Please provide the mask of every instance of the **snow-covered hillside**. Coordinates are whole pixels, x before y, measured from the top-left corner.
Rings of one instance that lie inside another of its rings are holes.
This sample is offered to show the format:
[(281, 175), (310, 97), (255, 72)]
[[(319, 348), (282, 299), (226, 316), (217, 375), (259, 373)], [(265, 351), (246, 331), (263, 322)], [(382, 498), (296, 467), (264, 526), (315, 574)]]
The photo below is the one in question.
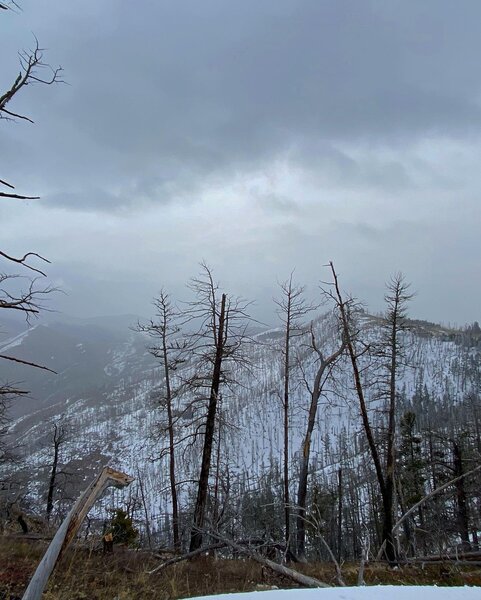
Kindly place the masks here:
[[(70, 433), (68, 443), (62, 448), (61, 461), (64, 469), (70, 472), (73, 488), (79, 488), (104, 465), (108, 464), (135, 476), (142, 486), (142, 492), (153, 531), (160, 530), (170, 509), (167, 455), (163, 450), (167, 445), (166, 435), (161, 436), (159, 422), (164, 418), (155, 402), (155, 391), (164, 384), (160, 368), (147, 368), (144, 360), (136, 360), (138, 353), (146, 354), (137, 342), (123, 341), (104, 353), (110, 360), (101, 364), (103, 374), (115, 378), (107, 388), (102, 382), (86, 394), (78, 390), (57, 403), (47, 412), (34, 412), (15, 421), (10, 429), (26, 462), (36, 473), (29, 483), (28, 494), (34, 504), (41, 500), (45, 492), (45, 467), (50, 459), (50, 436), (53, 422), (61, 416)], [(280, 331), (271, 330), (257, 336), (246, 348), (251, 364), (236, 368), (235, 377), (237, 384), (223, 390), (220, 406), (220, 448), (216, 454), (216, 465), (230, 496), (258, 489), (260, 480), (280, 466), (282, 454), (282, 406), (281, 402), (282, 358), (279, 349)], [(479, 373), (479, 348), (460, 343), (461, 337), (439, 327), (418, 325), (404, 335), (405, 355), (398, 385), (403, 397), (409, 400), (418, 389), (427, 389), (433, 397), (449, 395), (454, 403), (464, 396)], [(360, 421), (347, 358), (342, 358), (326, 384), (318, 415), (316, 432), (312, 441), (312, 473), (332, 473), (338, 466), (340, 442), (349, 445), (350, 460), (355, 462), (359, 453)], [(295, 353), (302, 360), (303, 370), (293, 368), (292, 385), (290, 455), (294, 474), (306, 425), (309, 394), (317, 365), (315, 356), (309, 349), (308, 334), (294, 339)], [(198, 471), (200, 446), (189, 438), (176, 450), (181, 504), (185, 506), (193, 491)], [(339, 335), (332, 316), (327, 314), (316, 323), (315, 335), (325, 354), (332, 352), (339, 346)], [(362, 315), (363, 337), (369, 343), (375, 343), (380, 336), (377, 318)], [(185, 417), (180, 428), (179, 437), (187, 437), (198, 424)], [(114, 490), (104, 502), (112, 506), (124, 502)], [(139, 484), (134, 484), (128, 493), (139, 499)], [(191, 398), (183, 397), (177, 401), (179, 411)], [(379, 399), (371, 403), (372, 410), (379, 407)], [(85, 341), (77, 350), (85, 352)]]

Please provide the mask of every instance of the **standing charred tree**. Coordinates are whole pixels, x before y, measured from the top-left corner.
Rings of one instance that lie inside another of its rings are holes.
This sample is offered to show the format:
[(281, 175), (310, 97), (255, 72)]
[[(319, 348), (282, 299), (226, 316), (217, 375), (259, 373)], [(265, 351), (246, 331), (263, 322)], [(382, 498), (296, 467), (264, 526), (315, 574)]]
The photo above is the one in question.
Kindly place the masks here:
[(453, 474), (457, 480), (455, 485), (456, 489), (456, 512), (458, 529), (462, 544), (462, 549), (468, 552), (471, 548), (471, 544), (469, 536), (469, 519), (468, 504), (464, 478), (465, 471), (464, 464), (464, 459), (461, 445), (455, 439), (451, 439), (453, 463)]
[(384, 369), (387, 373), (385, 380), (387, 395), (388, 420), (387, 427), (387, 445), (385, 463), (384, 489), (381, 490), (383, 499), (383, 514), (382, 541), (386, 543), (386, 553), (389, 560), (394, 561), (396, 557), (396, 551), (392, 537), (392, 531), (394, 524), (394, 497), (395, 481), (396, 447), (397, 385), (397, 376), (400, 363), (403, 358), (403, 348), (400, 333), (406, 329), (406, 305), (413, 295), (408, 292), (409, 284), (406, 283), (402, 274), (398, 273), (391, 278), (387, 285), (388, 290), (385, 299), (387, 309), (382, 325), (384, 334), (379, 354), (383, 362)]
[(313, 351), (317, 356), (318, 365), (314, 380), (313, 385), (309, 386), (310, 398), (310, 404), (306, 431), (301, 450), (299, 481), (297, 500), (297, 557), (301, 560), (305, 561), (305, 532), (307, 488), (310, 454), (312, 434), (315, 426), (319, 401), (325, 384), (331, 373), (335, 363), (344, 351), (345, 346), (342, 342), (339, 348), (327, 357), (321, 350), (315, 336), (313, 325), (311, 323), (310, 337), (311, 335), (311, 347)]
[(13, 394), (11, 386), (4, 385), (0, 387), (0, 469), (3, 464), (8, 462), (12, 457), (9, 451), (8, 446), (3, 440), (8, 431), (8, 426), (9, 422), (8, 415), (8, 410), (11, 398)]
[(229, 365), (233, 362), (245, 362), (243, 347), (246, 336), (247, 323), (249, 318), (246, 312), (248, 303), (219, 292), (219, 286), (214, 282), (212, 273), (209, 267), (203, 262), (201, 276), (192, 280), (190, 286), (197, 298), (189, 304), (186, 312), (191, 322), (200, 324), (197, 331), (191, 337), (193, 352), (197, 360), (196, 373), (192, 379), (192, 386), (204, 388), (208, 394), (207, 409), (203, 431), (203, 447), (189, 551), (194, 551), (201, 547), (203, 539), (203, 530), (205, 522), (214, 437), (216, 428), (218, 404), (222, 386), (231, 382), (228, 371)]
[(59, 422), (55, 422), (51, 439), (51, 443), (53, 451), (53, 457), (50, 472), (47, 497), (46, 514), (47, 520), (49, 520), (53, 509), (54, 501), (54, 495), (56, 487), (59, 464), (60, 450), (67, 440), (67, 431), (65, 426)]
[(277, 313), (282, 323), (284, 331), (284, 336), (282, 349), (283, 375), (283, 391), (282, 398), (283, 420), (283, 478), (284, 492), (283, 496), (284, 506), (285, 535), (286, 547), (290, 546), (290, 517), (291, 511), (290, 502), (289, 445), (290, 388), (290, 374), (292, 366), (291, 351), (291, 345), (293, 337), (301, 335), (305, 328), (305, 324), (301, 321), (314, 307), (306, 303), (304, 296), (305, 286), (296, 286), (293, 282), (293, 272), (288, 280), (280, 284), (281, 296), (273, 301), (277, 306)]
[(174, 418), (174, 401), (180, 390), (172, 385), (172, 375), (185, 361), (185, 354), (187, 350), (187, 345), (184, 339), (180, 335), (180, 327), (178, 323), (179, 314), (177, 309), (172, 304), (170, 296), (162, 289), (153, 302), (157, 315), (146, 324), (138, 324), (137, 330), (148, 334), (155, 341), (148, 349), (153, 356), (160, 361), (163, 372), (164, 386), (159, 399), (161, 408), (165, 409), (167, 417), (166, 429), (168, 436), (169, 475), (172, 505), (172, 523), (174, 548), (180, 548), (179, 517), (179, 506), (177, 490), (176, 473), (175, 431), (177, 422)]
[(386, 299), (388, 306), (387, 314), (384, 320), (384, 327), (388, 334), (388, 343), (384, 355), (387, 359), (385, 366), (388, 372), (388, 399), (387, 448), (384, 466), (375, 438), (369, 417), (366, 399), (361, 378), (361, 370), (359, 364), (359, 355), (356, 349), (357, 332), (353, 332), (352, 320), (350, 315), (352, 304), (351, 300), (344, 301), (341, 293), (336, 272), (331, 261), (330, 266), (333, 279), (334, 292), (329, 291), (328, 295), (336, 301), (339, 312), (344, 333), (344, 337), (352, 367), (355, 387), (358, 398), (363, 426), (371, 456), (373, 461), (382, 501), (382, 543), (385, 548), (386, 557), (391, 564), (395, 564), (397, 560), (397, 554), (393, 538), (394, 514), (394, 477), (395, 455), (396, 377), (397, 372), (400, 346), (399, 333), (404, 327), (405, 315), (405, 304), (412, 296), (407, 293), (407, 285), (401, 275), (394, 276), (388, 286), (388, 293)]

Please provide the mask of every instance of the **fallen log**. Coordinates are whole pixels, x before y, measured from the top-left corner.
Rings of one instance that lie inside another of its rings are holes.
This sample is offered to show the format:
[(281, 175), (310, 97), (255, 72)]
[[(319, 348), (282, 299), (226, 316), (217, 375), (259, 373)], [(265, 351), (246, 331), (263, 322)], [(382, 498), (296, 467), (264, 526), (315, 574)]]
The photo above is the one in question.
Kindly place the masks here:
[(443, 554), (438, 554), (419, 556), (409, 556), (402, 560), (413, 562), (413, 561), (422, 562), (458, 562), (463, 560), (469, 562), (477, 560), (481, 560), (481, 551), (465, 551), (463, 552), (451, 552)]
[[(220, 543), (200, 548), (182, 555), (176, 556), (168, 560), (160, 565), (156, 567), (152, 570), (147, 572), (147, 574), (154, 574), (170, 566), (183, 561), (189, 560), (204, 553), (212, 550), (225, 548), (228, 545), (224, 543)], [(153, 555), (157, 558), (163, 558), (157, 555)]]
[(215, 533), (209, 532), (210, 536), (219, 541), (224, 543), (237, 551), (246, 555), (253, 560), (275, 572), (284, 576), (294, 581), (304, 587), (315, 588), (326, 588), (333, 587), (328, 584), (317, 579), (305, 575), (301, 573), (262, 556), (260, 554), (248, 547), (243, 546), (219, 535)]
[(218, 543), (205, 547), (200, 548), (182, 555), (174, 557), (168, 560), (147, 573), (148, 574), (154, 574), (170, 566), (190, 559), (209, 551), (229, 547), (247, 556), (253, 560), (275, 572), (288, 578), (305, 587), (316, 588), (332, 587), (330, 585), (308, 576), (264, 557), (254, 550), (250, 544), (251, 540), (235, 542), (216, 534), (210, 532), (207, 534), (218, 540)]

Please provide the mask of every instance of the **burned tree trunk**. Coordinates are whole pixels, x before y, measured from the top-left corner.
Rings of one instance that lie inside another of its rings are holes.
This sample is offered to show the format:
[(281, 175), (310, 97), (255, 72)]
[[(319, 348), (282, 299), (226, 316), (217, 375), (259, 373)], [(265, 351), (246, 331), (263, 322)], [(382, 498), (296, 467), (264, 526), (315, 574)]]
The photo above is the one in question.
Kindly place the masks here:
[(303, 443), (300, 464), (299, 482), (297, 500), (298, 507), (297, 520), (297, 552), (299, 560), (305, 560), (305, 521), (308, 473), (310, 456), (311, 440), (316, 420), (319, 400), (325, 382), (327, 369), (337, 360), (344, 350), (344, 343), (338, 351), (326, 358), (324, 356), (317, 346), (313, 331), (311, 326), (311, 342), (313, 350), (317, 353), (320, 362), (311, 392), (311, 399), (306, 432)]
[(50, 473), (48, 490), (46, 511), (47, 521), (49, 520), (53, 509), (53, 500), (57, 477), (60, 448), (66, 441), (66, 430), (64, 426), (58, 423), (54, 423), (54, 430), (52, 438), (51, 437), (54, 452), (51, 471)]
[(455, 440), (451, 440), (453, 453), (453, 459), (454, 473), (456, 477), (456, 481), (455, 485), (456, 491), (457, 521), (459, 534), (461, 538), (462, 548), (464, 551), (472, 549), (469, 537), (469, 520), (467, 499), (464, 481), (464, 469), (462, 453), (460, 446), (457, 444)]
[(334, 266), (331, 261), (330, 266), (333, 278), (334, 292), (329, 294), (337, 304), (343, 328), (345, 340), (353, 371), (355, 388), (357, 393), (363, 426), (376, 474), (382, 501), (382, 543), (388, 560), (391, 564), (395, 564), (397, 560), (397, 554), (392, 532), (394, 524), (394, 492), (396, 401), (396, 379), (400, 349), (398, 334), (403, 328), (405, 317), (405, 304), (413, 296), (407, 293), (409, 285), (405, 283), (402, 274), (395, 275), (388, 284), (388, 293), (385, 298), (388, 308), (384, 325), (387, 334), (379, 355), (385, 359), (388, 373), (386, 391), (388, 410), (386, 461), (384, 465), (375, 439), (368, 412), (368, 408), (361, 377), (358, 356), (355, 346), (356, 334), (352, 334), (352, 327), (349, 314), (349, 303), (343, 300)]
[(172, 505), (173, 548), (180, 548), (179, 517), (179, 503), (177, 490), (176, 471), (176, 421), (174, 417), (174, 401), (180, 391), (178, 386), (173, 385), (171, 376), (185, 360), (185, 354), (187, 350), (187, 344), (185, 340), (179, 339), (180, 327), (178, 320), (180, 316), (179, 310), (173, 304), (168, 293), (163, 288), (153, 302), (156, 312), (156, 319), (152, 319), (146, 324), (138, 324), (136, 330), (146, 333), (154, 340), (154, 344), (148, 348), (151, 355), (158, 359), (162, 366), (165, 390), (159, 397), (159, 410), (167, 412), (167, 421), (165, 429), (168, 435), (169, 477)]
[(204, 524), (205, 513), (207, 500), (209, 475), (211, 464), (211, 460), (217, 410), (222, 369), (222, 362), (224, 355), (224, 349), (226, 334), (226, 294), (222, 294), (221, 305), (216, 340), (216, 346), (208, 410), (205, 428), (204, 442), (200, 475), (199, 479), (197, 496), (194, 514), (193, 528), (191, 533), (190, 548), (191, 553), (202, 546), (202, 531)]
[(283, 497), (286, 546), (289, 550), (291, 534), (290, 529), (291, 512), (290, 499), (289, 447), (290, 421), (290, 377), (292, 365), (291, 356), (291, 343), (293, 338), (300, 335), (304, 328), (302, 320), (314, 307), (306, 303), (304, 299), (304, 287), (293, 285), (293, 273), (291, 273), (290, 278), (280, 285), (281, 295), (280, 299), (275, 301), (278, 308), (277, 312), (284, 327), (284, 341), (282, 350), (283, 366), (283, 389), (282, 398), (283, 420)]

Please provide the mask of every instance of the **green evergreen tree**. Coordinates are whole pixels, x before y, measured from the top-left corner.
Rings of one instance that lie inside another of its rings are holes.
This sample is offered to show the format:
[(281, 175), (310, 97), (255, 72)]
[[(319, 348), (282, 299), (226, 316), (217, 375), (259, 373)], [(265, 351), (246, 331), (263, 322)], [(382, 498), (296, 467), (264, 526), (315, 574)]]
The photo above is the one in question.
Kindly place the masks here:
[(113, 517), (111, 521), (111, 531), (113, 535), (113, 539), (114, 543), (121, 543), (129, 545), (133, 545), (138, 537), (138, 530), (133, 527), (133, 521), (123, 509), (116, 509)]

